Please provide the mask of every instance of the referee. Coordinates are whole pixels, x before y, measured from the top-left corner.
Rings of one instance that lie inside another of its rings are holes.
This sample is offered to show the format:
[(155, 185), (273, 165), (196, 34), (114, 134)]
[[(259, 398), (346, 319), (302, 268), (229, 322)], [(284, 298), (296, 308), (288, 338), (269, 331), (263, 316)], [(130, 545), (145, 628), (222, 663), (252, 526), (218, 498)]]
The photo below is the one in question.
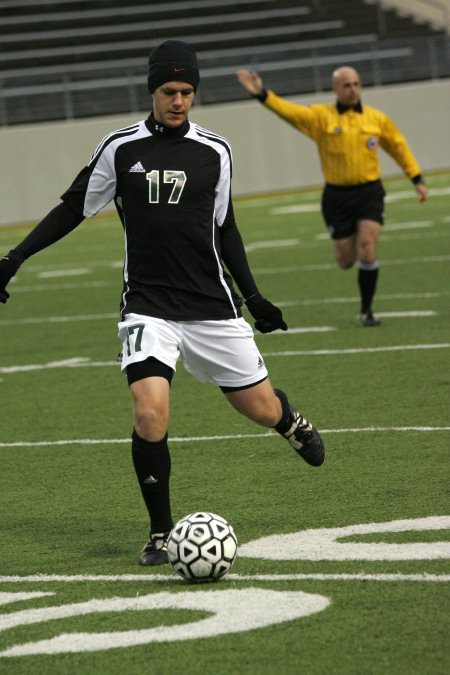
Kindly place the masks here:
[(385, 193), (380, 179), (379, 146), (396, 161), (413, 184), (420, 203), (426, 199), (427, 191), (420, 169), (402, 133), (386, 114), (361, 102), (361, 82), (358, 72), (350, 67), (343, 66), (334, 71), (332, 77), (332, 87), (336, 98), (335, 102), (305, 106), (292, 103), (265, 89), (261, 77), (253, 71), (241, 70), (237, 72), (237, 79), (245, 89), (267, 107), (317, 143), (325, 184), (322, 196), (322, 214), (333, 242), (335, 258), (339, 266), (344, 269), (351, 268), (358, 258), (359, 263), (358, 280), (361, 302), (360, 319), (363, 326), (377, 326), (381, 323), (372, 313), (372, 304), (375, 293), (379, 268), (377, 257), (377, 243), (383, 221), (384, 201)]
[[(252, 276), (234, 216), (231, 195), (232, 154), (227, 140), (187, 119), (200, 79), (196, 53), (187, 43), (167, 40), (152, 51), (149, 58), (148, 88), (154, 102), (150, 117), (106, 135), (62, 198), (62, 202), (51, 211), (18, 246), (0, 261), (0, 300), (5, 303), (9, 296), (6, 285), (27, 258), (60, 239), (113, 200), (124, 230), (125, 253), (120, 311), (119, 336), (122, 342), (121, 368), (126, 375), (134, 406), (134, 428), (131, 441), (134, 469), (150, 519), (150, 537), (139, 558), (140, 565), (159, 565), (167, 562), (167, 537), (173, 525), (169, 489), (171, 462), (168, 443), (169, 396), (178, 358), (191, 374), (220, 388), (234, 409), (262, 426), (274, 428), (306, 462), (317, 467), (323, 463), (325, 450), (319, 433), (289, 402), (284, 391), (272, 388), (264, 361), (255, 343), (252, 329), (241, 314), (243, 300), (255, 320), (255, 327), (263, 333), (288, 329), (280, 310), (261, 295)], [(233, 279), (243, 297), (236, 292)], [(200, 430), (201, 413), (197, 413)]]

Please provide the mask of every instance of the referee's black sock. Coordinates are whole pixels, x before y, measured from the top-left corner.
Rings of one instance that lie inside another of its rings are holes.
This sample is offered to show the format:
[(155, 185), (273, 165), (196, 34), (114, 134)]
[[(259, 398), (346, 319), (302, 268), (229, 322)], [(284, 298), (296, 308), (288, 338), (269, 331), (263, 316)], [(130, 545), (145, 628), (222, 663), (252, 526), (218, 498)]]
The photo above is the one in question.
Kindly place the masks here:
[(379, 270), (379, 265), (377, 260), (369, 263), (360, 261), (359, 266), (358, 279), (358, 283), (360, 291), (361, 301), (361, 313), (364, 314), (371, 310), (372, 301), (375, 294), (376, 287)]
[(143, 497), (150, 516), (150, 532), (166, 532), (171, 530), (173, 526), (170, 503), (169, 485), (171, 462), (167, 439), (167, 433), (161, 441), (151, 442), (143, 439), (133, 430), (132, 439), (132, 457), (135, 470)]

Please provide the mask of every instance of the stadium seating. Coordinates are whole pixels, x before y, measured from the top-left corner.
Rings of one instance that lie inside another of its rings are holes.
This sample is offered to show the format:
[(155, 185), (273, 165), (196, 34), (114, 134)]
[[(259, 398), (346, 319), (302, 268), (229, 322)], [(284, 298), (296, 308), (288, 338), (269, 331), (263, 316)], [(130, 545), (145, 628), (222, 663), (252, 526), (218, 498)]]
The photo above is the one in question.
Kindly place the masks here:
[(300, 0), (167, 0), (163, 2), (102, 0), (3, 0), (0, 6), (1, 41), (0, 62), (0, 125), (5, 125), (148, 110), (149, 97), (146, 87), (146, 60), (151, 47), (167, 38), (188, 40), (198, 52), (202, 75), (197, 101), (205, 104), (244, 99), (246, 95), (236, 81), (235, 72), (238, 67), (254, 67), (262, 73), (267, 84), (283, 94), (328, 90), (330, 70), (344, 63), (356, 65), (366, 85), (447, 77), (450, 73), (447, 32), (382, 9), (379, 4), (360, 0)]

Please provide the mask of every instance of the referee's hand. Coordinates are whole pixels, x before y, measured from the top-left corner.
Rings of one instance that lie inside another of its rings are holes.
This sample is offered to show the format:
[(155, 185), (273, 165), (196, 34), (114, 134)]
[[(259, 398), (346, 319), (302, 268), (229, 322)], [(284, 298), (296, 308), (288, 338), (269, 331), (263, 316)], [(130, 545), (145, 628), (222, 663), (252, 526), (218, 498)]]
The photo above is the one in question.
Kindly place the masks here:
[(428, 192), (427, 186), (426, 186), (424, 182), (420, 182), (415, 185), (414, 186), (419, 202), (423, 203), (426, 199)]
[(236, 74), (238, 81), (251, 96), (257, 96), (262, 93), (264, 87), (262, 78), (254, 71), (250, 71), (245, 69), (239, 69)]
[(0, 260), (0, 302), (6, 303), (9, 297), (9, 294), (6, 287), (10, 280), (16, 273), (25, 258), (17, 251), (12, 250)]
[(266, 299), (259, 293), (258, 293), (244, 301), (249, 311), (256, 320), (255, 323), (255, 328), (262, 333), (267, 333), (275, 331), (276, 329), (287, 330), (287, 325), (283, 319), (281, 310)]

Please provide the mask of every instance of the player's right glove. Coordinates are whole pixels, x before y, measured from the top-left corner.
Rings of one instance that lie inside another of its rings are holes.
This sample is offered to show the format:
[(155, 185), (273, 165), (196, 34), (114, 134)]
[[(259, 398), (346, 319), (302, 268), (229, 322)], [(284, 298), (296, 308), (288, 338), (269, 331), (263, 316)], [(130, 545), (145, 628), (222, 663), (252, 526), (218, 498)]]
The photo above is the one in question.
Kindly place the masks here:
[(287, 330), (287, 325), (283, 319), (281, 310), (266, 299), (259, 293), (258, 293), (244, 301), (255, 320), (255, 328), (262, 333), (268, 333), (278, 329), (285, 331)]
[(23, 255), (18, 251), (13, 249), (5, 256), (0, 261), (0, 302), (6, 303), (9, 297), (9, 293), (6, 291), (6, 287), (10, 280), (15, 274), (25, 259)]

